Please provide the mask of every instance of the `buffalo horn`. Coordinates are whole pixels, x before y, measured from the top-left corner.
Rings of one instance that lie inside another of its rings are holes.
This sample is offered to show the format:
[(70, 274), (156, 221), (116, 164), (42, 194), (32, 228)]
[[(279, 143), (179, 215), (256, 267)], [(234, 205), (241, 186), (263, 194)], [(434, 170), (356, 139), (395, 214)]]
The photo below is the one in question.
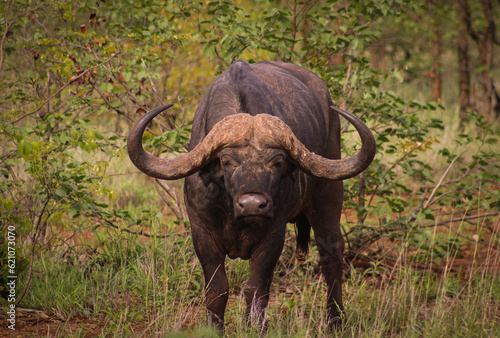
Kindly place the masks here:
[(264, 114), (256, 116), (259, 118), (255, 127), (262, 132), (258, 137), (264, 144), (271, 144), (275, 142), (288, 153), (295, 165), (305, 172), (313, 176), (323, 178), (330, 180), (344, 180), (356, 176), (367, 168), (373, 160), (376, 150), (376, 143), (373, 135), (369, 128), (360, 120), (355, 116), (340, 109), (332, 106), (332, 109), (347, 119), (355, 127), (359, 134), (362, 142), (361, 149), (356, 155), (345, 159), (329, 159), (316, 154), (308, 150), (296, 137), (290, 128), (278, 118)]
[(178, 179), (191, 175), (216, 157), (218, 150), (225, 146), (237, 146), (247, 144), (250, 140), (253, 122), (252, 116), (245, 114), (238, 114), (227, 117), (215, 125), (202, 142), (189, 152), (172, 159), (165, 159), (154, 156), (143, 149), (142, 142), (142, 137), (147, 126), (158, 114), (171, 107), (172, 103), (154, 109), (142, 116), (135, 124), (130, 132), (127, 142), (127, 147), (130, 159), (138, 169), (150, 176), (161, 179), (170, 180)]
[(333, 180), (343, 180), (356, 176), (369, 166), (375, 155), (375, 140), (369, 128), (360, 120), (354, 116), (336, 107), (331, 107), (355, 126), (360, 136), (362, 144), (361, 149), (356, 155), (345, 159), (329, 159), (316, 154), (308, 150), (296, 137), (290, 128), (279, 118), (266, 114), (261, 114), (254, 117), (247, 114), (237, 114), (229, 116), (217, 123), (202, 141), (192, 150), (188, 153), (171, 159), (158, 158), (144, 150), (142, 144), (142, 136), (147, 125), (159, 114), (173, 105), (169, 104), (152, 110), (139, 119), (132, 129), (129, 135), (127, 145), (129, 156), (136, 167), (148, 175), (156, 178), (170, 180), (178, 179), (191, 175), (215, 158), (219, 150), (226, 146), (243, 146), (255, 143), (259, 147), (274, 147), (278, 146), (288, 153), (293, 162), (303, 171), (313, 176)]

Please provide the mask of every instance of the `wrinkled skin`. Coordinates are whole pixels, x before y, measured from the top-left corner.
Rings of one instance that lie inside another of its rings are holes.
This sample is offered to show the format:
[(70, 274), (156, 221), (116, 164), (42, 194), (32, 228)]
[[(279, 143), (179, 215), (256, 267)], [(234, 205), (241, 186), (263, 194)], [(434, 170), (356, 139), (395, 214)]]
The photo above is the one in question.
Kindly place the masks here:
[[(343, 253), (344, 243), (340, 231), (340, 219), (343, 197), (343, 185), (341, 181), (325, 181), (309, 176), (298, 170), (288, 161), (284, 152), (278, 149), (261, 149), (247, 145), (247, 147), (226, 148), (220, 152), (217, 159), (201, 172), (185, 179), (185, 200), (192, 227), (192, 233), (195, 250), (203, 268), (206, 284), (206, 300), (211, 322), (219, 328), (223, 327), (225, 306), (228, 298), (229, 286), (224, 267), (225, 257), (250, 259), (250, 276), (244, 288), (247, 305), (247, 317), (252, 321), (263, 324), (274, 270), (283, 248), (286, 223), (303, 212), (307, 219), (306, 224), (297, 225), (309, 229), (307, 221), (311, 224), (320, 253), (320, 263), (328, 285), (327, 304), (329, 319), (334, 326), (339, 320), (343, 308), (341, 292)], [(301, 76), (306, 77), (315, 94), (303, 87), (303, 82), (290, 83), (284, 88), (279, 87), (274, 91), (304, 91), (307, 95), (299, 99), (281, 103), (283, 108), (271, 110), (265, 102), (248, 100), (246, 110), (241, 105), (241, 95), (234, 101), (229, 91), (235, 86), (231, 76), (237, 76), (226, 71), (212, 87), (203, 99), (194, 122), (191, 147), (221, 119), (232, 112), (288, 114), (280, 117), (287, 122), (297, 136), (309, 149), (329, 158), (340, 158), (339, 116), (330, 112), (331, 103), (328, 92), (322, 81), (303, 69), (280, 63), (278, 67), (290, 67)], [(262, 214), (239, 215), (238, 199), (247, 193), (259, 194), (273, 209)], [(252, 65), (259, 76), (268, 76), (277, 65), (269, 63)], [(280, 77), (265, 78), (270, 82), (284, 81)], [(235, 65), (242, 67), (246, 71), (247, 64)], [(215, 100), (215, 108), (209, 104)], [(238, 84), (245, 85), (242, 78)], [(323, 98), (320, 102), (314, 96)]]
[[(287, 222), (296, 223), (298, 250), (306, 253), (312, 227), (319, 252), (319, 262), (327, 285), (326, 304), (329, 323), (333, 326), (339, 325), (343, 310), (341, 289), (344, 242), (340, 232), (340, 219), (343, 200), (343, 179), (355, 176), (367, 168), (375, 154), (375, 141), (369, 128), (353, 115), (334, 107), (325, 83), (313, 73), (295, 65), (278, 62), (263, 62), (250, 65), (241, 60), (229, 67), (210, 87), (201, 101), (194, 118), (189, 153), (173, 159), (160, 159), (144, 151), (142, 144), (142, 136), (147, 125), (153, 118), (171, 105), (155, 108), (139, 119), (130, 132), (127, 147), (131, 161), (144, 173), (160, 179), (177, 179), (185, 177), (185, 201), (190, 221), (194, 246), (204, 272), (206, 287), (206, 302), (211, 323), (222, 330), (229, 289), (224, 263), (226, 257), (250, 259), (250, 276), (244, 287), (249, 322), (265, 327), (265, 313), (275, 266), (282, 252)], [(361, 148), (355, 156), (340, 160), (340, 123), (338, 114), (344, 116), (357, 130), (362, 142)]]

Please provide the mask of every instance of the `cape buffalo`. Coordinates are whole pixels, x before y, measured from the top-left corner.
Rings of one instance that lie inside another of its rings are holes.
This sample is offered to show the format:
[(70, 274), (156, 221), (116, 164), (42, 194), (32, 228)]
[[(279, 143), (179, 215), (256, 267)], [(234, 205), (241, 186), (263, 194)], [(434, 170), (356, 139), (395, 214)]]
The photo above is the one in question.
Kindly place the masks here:
[[(319, 263), (327, 285), (326, 305), (329, 323), (334, 326), (339, 323), (343, 309), (341, 286), (344, 242), (339, 228), (343, 198), (343, 180), (357, 175), (367, 168), (374, 158), (376, 147), (374, 138), (368, 127), (354, 116), (334, 106), (326, 85), (317, 75), (296, 65), (279, 62), (262, 62), (251, 64), (238, 60), (219, 76), (204, 95), (194, 117), (189, 152), (172, 159), (157, 158), (142, 148), (142, 136), (147, 125), (160, 113), (172, 105), (167, 105), (152, 110), (139, 119), (132, 129), (128, 138), (128, 153), (135, 166), (148, 175), (160, 179), (169, 180), (185, 178), (185, 202), (188, 213), (195, 250), (203, 269), (206, 288), (206, 305), (211, 323), (223, 329), (225, 308), (228, 299), (229, 287), (224, 265), (225, 257), (250, 259), (250, 275), (244, 289), (247, 306), (247, 320), (263, 325), (274, 270), (283, 248), (287, 222), (296, 223), (298, 250), (307, 251), (311, 227), (319, 250)], [(361, 137), (361, 150), (354, 156), (341, 160), (340, 115), (352, 123)]]

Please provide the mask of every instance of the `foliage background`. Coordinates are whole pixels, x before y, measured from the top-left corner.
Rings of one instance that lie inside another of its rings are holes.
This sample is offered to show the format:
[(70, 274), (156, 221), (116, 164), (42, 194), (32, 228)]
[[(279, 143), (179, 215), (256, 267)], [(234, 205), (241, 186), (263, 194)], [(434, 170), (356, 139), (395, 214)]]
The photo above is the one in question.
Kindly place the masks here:
[[(66, 319), (78, 314), (92, 316), (100, 305), (65, 308), (42, 305), (38, 283), (50, 274), (45, 262), (50, 259), (83, 273), (77, 280), (88, 281), (90, 270), (109, 265), (115, 272), (160, 243), (181, 243), (189, 227), (182, 200), (181, 182), (158, 182), (145, 177), (131, 166), (126, 156), (125, 141), (130, 127), (145, 111), (170, 101), (176, 105), (150, 126), (144, 141), (151, 151), (169, 157), (185, 151), (193, 114), (207, 86), (234, 60), (280, 60), (299, 64), (319, 74), (329, 86), (334, 103), (362, 118), (375, 131), (379, 152), (373, 164), (362, 176), (346, 181), (343, 228), (347, 240), (346, 265), (375, 275), (404, 261), (404, 266), (440, 272), (455, 260), (485, 252), (498, 252), (499, 193), (498, 64), (498, 31), (494, 19), (500, 17), (498, 3), (408, 0), (336, 1), (144, 1), (10, 1), (1, 2), (0, 89), (0, 197), (2, 234), (11, 225), (16, 226), (16, 273), (23, 278), (18, 287), (17, 301), (27, 307), (37, 307)], [(465, 35), (467, 44), (469, 87), (465, 89), (458, 49)], [(343, 131), (345, 156), (355, 152), (359, 141), (347, 124)], [(192, 267), (189, 284), (194, 295), (200, 292), (201, 274)], [(0, 282), (7, 283), (7, 259), (2, 257)], [(193, 266), (194, 254), (187, 250), (184, 265)], [(236, 280), (244, 280), (243, 267), (236, 265)], [(284, 270), (295, 264), (292, 255)], [(462, 15), (464, 8), (469, 10), (469, 20)], [(5, 235), (0, 244), (7, 251)], [(293, 231), (288, 241), (293, 245)]]

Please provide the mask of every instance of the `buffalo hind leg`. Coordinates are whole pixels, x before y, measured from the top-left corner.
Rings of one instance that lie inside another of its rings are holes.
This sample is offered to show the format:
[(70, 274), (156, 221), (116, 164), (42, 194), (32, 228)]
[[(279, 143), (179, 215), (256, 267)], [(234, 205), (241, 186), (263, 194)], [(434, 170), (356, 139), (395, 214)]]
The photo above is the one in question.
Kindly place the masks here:
[(343, 183), (340, 181), (332, 181), (330, 182), (321, 182), (321, 188), (317, 190), (316, 194), (313, 198), (310, 210), (306, 214), (312, 226), (319, 253), (319, 264), (327, 285), (327, 300), (326, 304), (327, 314), (327, 320), (332, 328), (340, 326), (342, 319), (344, 309), (342, 299), (343, 252), (344, 250), (344, 240), (341, 233), (340, 226), (340, 218), (342, 209), (343, 197)]

